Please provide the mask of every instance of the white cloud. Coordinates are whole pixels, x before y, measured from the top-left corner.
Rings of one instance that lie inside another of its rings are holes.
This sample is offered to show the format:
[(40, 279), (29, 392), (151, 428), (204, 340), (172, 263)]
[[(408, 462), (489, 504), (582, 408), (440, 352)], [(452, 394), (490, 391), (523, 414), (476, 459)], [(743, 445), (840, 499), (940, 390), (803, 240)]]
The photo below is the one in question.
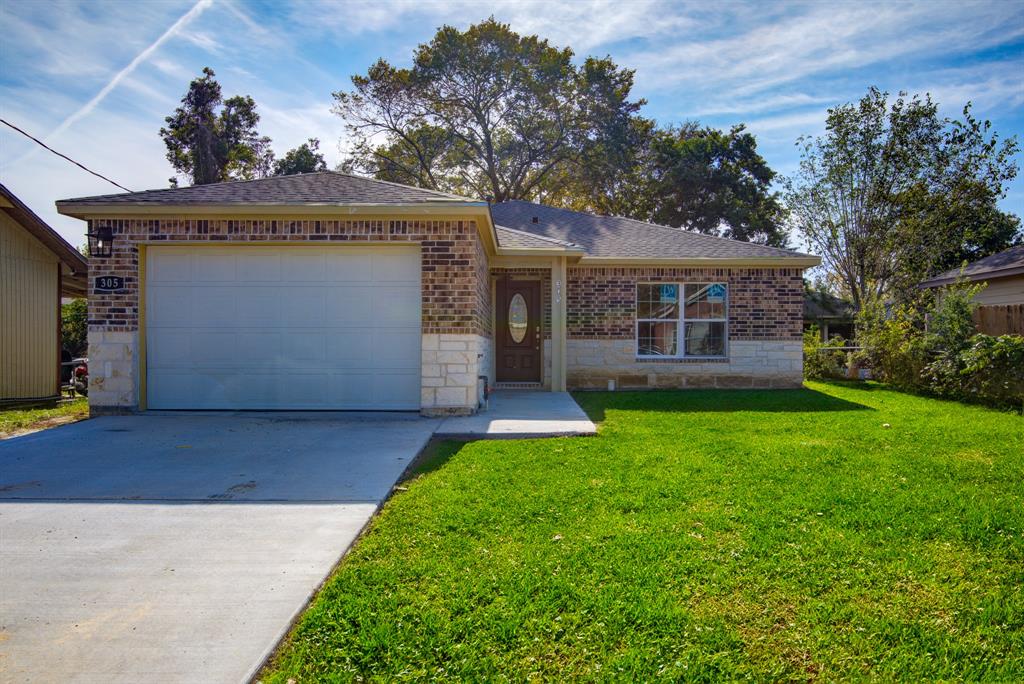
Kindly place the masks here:
[[(45, 136), (44, 141), (48, 142), (57, 138), (74, 124), (87, 116), (126, 78), (134, 72), (137, 67), (143, 63), (166, 42), (177, 34), (211, 5), (213, 0), (198, 0), (195, 5), (172, 25), (152, 43), (134, 57), (129, 64), (115, 74), (100, 91), (81, 107), (61, 122), (55, 129)], [(29, 157), (36, 152), (38, 148), (34, 148), (24, 156)], [(24, 157), (17, 161), (25, 161)]]

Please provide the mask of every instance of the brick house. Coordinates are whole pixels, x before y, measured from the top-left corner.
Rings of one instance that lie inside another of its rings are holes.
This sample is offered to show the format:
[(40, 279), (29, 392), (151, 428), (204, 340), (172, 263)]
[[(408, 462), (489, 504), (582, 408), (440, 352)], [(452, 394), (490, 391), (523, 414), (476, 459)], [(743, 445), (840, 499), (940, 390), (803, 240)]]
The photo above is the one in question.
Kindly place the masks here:
[[(257, 180), (63, 200), (57, 203), (59, 212), (88, 221), (90, 232), (109, 228), (113, 236), (112, 255), (89, 260), (90, 405), (95, 412), (155, 409), (363, 409), (419, 410), (426, 414), (469, 413), (477, 408), (485, 377), (491, 385), (557, 390), (594, 388), (789, 387), (801, 384), (802, 270), (818, 263), (817, 257), (620, 218), (596, 216), (519, 201), (494, 204), (329, 171)], [(119, 289), (96, 291), (97, 277), (120, 276)]]

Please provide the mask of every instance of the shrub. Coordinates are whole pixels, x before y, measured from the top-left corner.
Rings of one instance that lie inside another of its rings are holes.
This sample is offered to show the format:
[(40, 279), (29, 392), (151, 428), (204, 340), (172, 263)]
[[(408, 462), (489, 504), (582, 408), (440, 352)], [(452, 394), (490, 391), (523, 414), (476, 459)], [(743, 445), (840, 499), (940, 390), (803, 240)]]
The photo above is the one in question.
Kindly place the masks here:
[(813, 325), (803, 334), (804, 378), (809, 379), (842, 378), (846, 376), (843, 370), (846, 360), (846, 352), (833, 348), (846, 346), (846, 341), (838, 337), (826, 342), (821, 342), (819, 329)]
[(923, 330), (923, 319), (916, 310), (909, 306), (903, 305), (887, 308), (881, 300), (864, 303), (857, 317), (857, 340), (862, 350), (857, 356), (857, 360), (870, 366), (876, 378), (905, 390), (923, 390), (923, 372), (929, 362), (929, 350)]
[(972, 337), (972, 343), (960, 354), (961, 370), (961, 381), (959, 387), (964, 397), (980, 402), (1003, 407), (1012, 407), (1024, 411), (1024, 337), (1015, 335), (991, 336), (979, 334)]
[(932, 357), (931, 361), (924, 370), (924, 380), (931, 391), (940, 395), (954, 397), (963, 397), (964, 368), (963, 354), (971, 346), (976, 335), (976, 329), (973, 319), (973, 314), (977, 306), (973, 298), (983, 289), (984, 285), (962, 285), (958, 284), (945, 289), (933, 302), (928, 311), (929, 330), (925, 343)]

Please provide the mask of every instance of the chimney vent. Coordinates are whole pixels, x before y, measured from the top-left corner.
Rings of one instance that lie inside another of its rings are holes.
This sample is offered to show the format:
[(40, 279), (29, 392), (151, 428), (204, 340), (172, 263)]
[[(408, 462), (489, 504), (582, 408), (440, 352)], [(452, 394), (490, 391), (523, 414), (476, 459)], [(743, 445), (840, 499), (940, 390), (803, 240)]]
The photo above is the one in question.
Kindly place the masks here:
[(539, 223), (539, 219), (537, 216), (533, 216), (532, 219), (532, 223), (537, 224)]

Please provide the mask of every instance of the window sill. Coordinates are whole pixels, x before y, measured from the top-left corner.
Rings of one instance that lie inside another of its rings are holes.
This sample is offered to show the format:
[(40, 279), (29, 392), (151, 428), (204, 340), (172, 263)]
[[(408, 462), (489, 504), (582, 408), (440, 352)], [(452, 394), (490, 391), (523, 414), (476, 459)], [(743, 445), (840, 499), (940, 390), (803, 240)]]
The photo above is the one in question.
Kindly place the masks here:
[(678, 357), (656, 356), (635, 356), (635, 361), (639, 363), (660, 363), (689, 364), (698, 363), (728, 363), (730, 358), (721, 356), (698, 356)]

